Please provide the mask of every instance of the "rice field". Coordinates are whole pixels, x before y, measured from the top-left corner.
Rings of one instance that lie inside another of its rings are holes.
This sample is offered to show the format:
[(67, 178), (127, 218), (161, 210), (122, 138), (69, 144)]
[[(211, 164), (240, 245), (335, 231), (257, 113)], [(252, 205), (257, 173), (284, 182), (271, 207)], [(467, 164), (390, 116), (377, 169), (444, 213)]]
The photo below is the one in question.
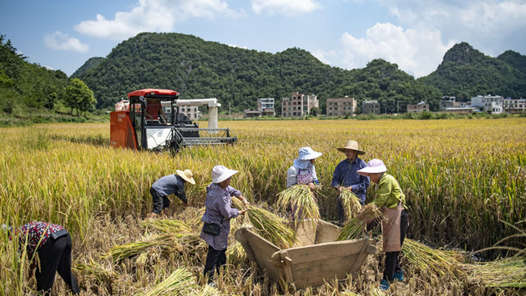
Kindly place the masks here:
[[(155, 246), (144, 255), (114, 262), (108, 254), (113, 247), (143, 241), (164, 235), (155, 227), (145, 225), (143, 220), (151, 210), (150, 185), (159, 177), (187, 168), (193, 171), (197, 185), (186, 187), (190, 206), (186, 208), (176, 199), (172, 199), (171, 215), (187, 223), (195, 233), (199, 231), (199, 217), (205, 198), (205, 188), (211, 181), (210, 172), (214, 165), (221, 164), (239, 171), (230, 184), (241, 191), (252, 203), (270, 209), (275, 209), (279, 193), (285, 189), (287, 171), (301, 146), (309, 146), (324, 154), (316, 161), (316, 168), (322, 187), (317, 197), (321, 219), (337, 221), (336, 199), (337, 192), (329, 188), (333, 170), (345, 155), (335, 149), (350, 139), (356, 139), (365, 151), (364, 160), (379, 158), (384, 160), (390, 174), (396, 177), (405, 193), (410, 216), (409, 238), (425, 242), (433, 247), (468, 251), (486, 248), (517, 232), (510, 224), (524, 230), (526, 214), (526, 118), (506, 118), (502, 119), (450, 120), (388, 120), (366, 121), (347, 120), (271, 121), (220, 121), (220, 127), (229, 127), (240, 140), (236, 145), (224, 147), (203, 147), (184, 149), (174, 157), (167, 153), (136, 152), (109, 148), (109, 124), (55, 124), (0, 129), (0, 222), (18, 226), (33, 220), (48, 221), (66, 226), (73, 236), (73, 258), (83, 295), (150, 295), (160, 287), (171, 285), (166, 280), (181, 274), (192, 293), (207, 295), (259, 295), (283, 293), (245, 259), (231, 261), (219, 279), (217, 289), (199, 288), (206, 250), (195, 241), (189, 250), (184, 243), (178, 250), (167, 252), (167, 247)], [(419, 267), (404, 259), (408, 282), (393, 285), (391, 295), (456, 295), (471, 294), (520, 295), (525, 289), (500, 290), (496, 287), (481, 288), (471, 281), (481, 269), (471, 268), (466, 277), (453, 276), (444, 278), (420, 271)], [(0, 266), (5, 267), (0, 269), (0, 295), (24, 295), (32, 293), (35, 279), (27, 278), (27, 262), (18, 258), (15, 244), (3, 234), (0, 238)], [(383, 257), (379, 254), (371, 257), (358, 278), (349, 278), (343, 282), (329, 282), (321, 287), (287, 292), (297, 295), (373, 295), (381, 277), (378, 261)], [(63, 280), (57, 278), (53, 291), (55, 295), (67, 295)], [(524, 249), (524, 235), (506, 241), (506, 245)], [(505, 251), (488, 251), (476, 255), (489, 259), (505, 255)]]

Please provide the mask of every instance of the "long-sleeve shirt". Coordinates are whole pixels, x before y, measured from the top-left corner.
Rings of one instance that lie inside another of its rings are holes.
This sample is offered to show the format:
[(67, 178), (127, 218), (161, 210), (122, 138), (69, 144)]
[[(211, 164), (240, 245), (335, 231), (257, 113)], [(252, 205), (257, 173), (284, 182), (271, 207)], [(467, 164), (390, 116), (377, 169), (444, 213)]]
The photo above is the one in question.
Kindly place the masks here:
[(46, 243), (49, 238), (51, 234), (63, 229), (65, 228), (60, 225), (53, 224), (42, 222), (30, 222), (20, 227), (19, 240), (19, 244), (22, 248), (27, 242), (27, 254), (28, 258), (32, 258), (35, 252), (42, 246)]
[(334, 171), (331, 186), (336, 188), (340, 186), (351, 187), (352, 192), (356, 194), (364, 204), (366, 197), (366, 193), (370, 182), (369, 177), (363, 176), (358, 174), (357, 171), (365, 167), (366, 167), (366, 163), (361, 159), (357, 157), (352, 163), (347, 159), (340, 162), (336, 167)]
[(237, 217), (239, 214), (239, 210), (231, 207), (231, 196), (235, 196), (237, 197), (241, 196), (241, 192), (230, 186), (224, 189), (217, 184), (213, 183), (207, 187), (207, 195), (205, 203), (205, 212), (201, 220), (206, 223), (215, 223), (220, 225), (220, 231), (219, 235), (215, 236), (205, 233), (202, 230), (200, 237), (206, 241), (214, 250), (223, 250), (227, 248), (228, 241), (228, 237), (230, 230), (230, 219)]
[(153, 183), (152, 188), (162, 196), (167, 196), (171, 194), (175, 194), (178, 197), (185, 202), (187, 202), (187, 198), (185, 192), (185, 185), (184, 187), (185, 181), (179, 176), (174, 174), (172, 175), (164, 176)]
[(375, 197), (373, 202), (380, 208), (382, 207), (391, 208), (396, 208), (400, 202), (405, 209), (405, 196), (397, 180), (391, 175), (384, 173), (375, 187)]
[(297, 184), (306, 184), (310, 183), (319, 184), (319, 182), (316, 173), (315, 167), (313, 166), (309, 168), (305, 169), (301, 169), (294, 167), (296, 166), (291, 166), (287, 171), (287, 188)]

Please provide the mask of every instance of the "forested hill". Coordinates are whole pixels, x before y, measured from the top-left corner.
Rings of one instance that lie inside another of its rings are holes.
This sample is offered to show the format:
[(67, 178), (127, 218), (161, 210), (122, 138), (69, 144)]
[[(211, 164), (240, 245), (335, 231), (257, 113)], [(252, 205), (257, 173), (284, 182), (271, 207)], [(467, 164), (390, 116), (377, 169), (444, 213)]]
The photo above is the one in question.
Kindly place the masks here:
[(274, 54), (239, 48), (213, 42), (208, 42), (194, 36), (174, 33), (142, 33), (115, 46), (109, 55), (96, 66), (90, 66), (76, 74), (93, 90), (98, 101), (98, 107), (108, 107), (132, 90), (144, 88), (165, 88), (179, 90), (184, 98), (217, 97), (224, 106), (230, 106), (233, 112), (256, 107), (255, 99), (259, 97), (273, 97), (277, 99), (279, 108), (281, 98), (295, 91), (318, 95), (323, 107), (327, 97), (353, 96), (360, 100), (369, 99), (378, 99), (382, 104), (382, 112), (396, 112), (396, 100), (400, 100), (399, 109), (405, 111), (405, 104), (425, 100), (431, 103), (432, 108), (438, 107), (439, 92), (434, 88), (415, 81), (413, 77), (398, 69), (396, 65), (380, 60), (371, 61), (364, 69), (345, 70), (323, 64), (308, 52), (297, 48), (293, 48)]
[(85, 63), (70, 76), (73, 78), (77, 78), (83, 74), (87, 71), (91, 69), (96, 67), (106, 59), (102, 57), (93, 57), (89, 59), (88, 59)]
[(446, 52), (442, 62), (435, 72), (418, 80), (424, 83), (437, 88), (445, 95), (453, 95), (460, 98), (468, 98), (476, 95), (493, 94), (516, 98), (526, 96), (526, 57), (512, 51), (507, 51), (496, 58), (489, 57), (474, 48), (467, 43), (463, 42), (456, 45)]

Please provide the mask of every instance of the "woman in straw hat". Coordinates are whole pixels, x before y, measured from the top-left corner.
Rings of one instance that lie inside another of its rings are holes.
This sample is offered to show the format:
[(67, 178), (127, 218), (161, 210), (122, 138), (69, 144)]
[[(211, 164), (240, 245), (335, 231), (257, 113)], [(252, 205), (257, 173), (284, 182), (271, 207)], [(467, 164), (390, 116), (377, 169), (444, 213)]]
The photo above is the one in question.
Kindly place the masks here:
[(226, 252), (230, 227), (230, 219), (234, 218), (245, 213), (245, 210), (240, 210), (231, 207), (231, 196), (238, 197), (246, 206), (249, 202), (242, 195), (240, 191), (230, 186), (231, 177), (239, 171), (229, 169), (221, 165), (217, 165), (212, 170), (212, 182), (207, 188), (207, 194), (205, 204), (205, 212), (202, 218), (204, 224), (200, 237), (206, 241), (209, 246), (203, 275), (208, 276), (208, 283), (213, 283), (214, 269), (219, 273), (220, 267), (226, 263)]
[(188, 169), (184, 170), (185, 171), (176, 170), (176, 174), (165, 176), (161, 178), (154, 182), (150, 190), (152, 196), (153, 204), (153, 211), (150, 215), (150, 217), (155, 217), (159, 215), (163, 210), (169, 207), (171, 201), (166, 197), (171, 194), (175, 194), (179, 198), (187, 205), (187, 198), (185, 192), (185, 183), (195, 184), (192, 171)]
[(288, 169), (287, 174), (287, 188), (297, 184), (304, 184), (309, 186), (312, 191), (319, 182), (316, 174), (315, 165), (315, 159), (321, 156), (323, 154), (315, 151), (310, 147), (301, 147), (298, 152), (298, 158), (295, 159), (292, 166)]
[(389, 289), (390, 283), (396, 279), (402, 282), (404, 277), (403, 271), (400, 266), (399, 256), (408, 227), (408, 215), (405, 204), (405, 196), (398, 182), (392, 175), (385, 173), (387, 170), (382, 160), (377, 159), (373, 159), (368, 162), (367, 166), (357, 172), (362, 175), (367, 176), (375, 183), (375, 196), (373, 201), (376, 206), (382, 210), (384, 218), (382, 223), (383, 248), (386, 253), (384, 274), (380, 286), (381, 289), (385, 290)]
[[(359, 146), (357, 141), (349, 140), (344, 147), (336, 148), (346, 155), (346, 159), (341, 161), (336, 167), (334, 171), (331, 186), (341, 192), (343, 190), (349, 190), (358, 196), (362, 205), (365, 203), (367, 189), (369, 185), (369, 178), (358, 174), (357, 171), (367, 166), (364, 161), (357, 156), (365, 153)], [(341, 225), (345, 220), (343, 207), (341, 198), (338, 198), (338, 212)]]

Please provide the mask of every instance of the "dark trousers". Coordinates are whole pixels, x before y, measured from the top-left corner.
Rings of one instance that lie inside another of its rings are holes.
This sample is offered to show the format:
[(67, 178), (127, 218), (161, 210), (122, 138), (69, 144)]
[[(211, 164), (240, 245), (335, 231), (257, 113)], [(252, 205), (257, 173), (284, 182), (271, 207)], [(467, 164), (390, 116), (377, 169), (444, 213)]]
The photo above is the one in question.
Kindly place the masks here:
[[(385, 270), (384, 268), (383, 278), (390, 282), (394, 281), (394, 276), (395, 272), (401, 272), (402, 270), (400, 266), (400, 261), (399, 257), (400, 253), (399, 251), (395, 252), (386, 252), (385, 263)], [(408, 218), (408, 214), (406, 210), (402, 210), (401, 216), (400, 231), (401, 247), (406, 236), (409, 223)]]
[(220, 267), (226, 264), (226, 249), (221, 250), (217, 250), (213, 248), (209, 245), (206, 261), (204, 271), (204, 275), (209, 277), (208, 278), (208, 282), (210, 283), (214, 281), (213, 280), (214, 270), (216, 270), (219, 275), (220, 269)]
[(170, 204), (170, 200), (167, 197), (160, 194), (155, 190), (151, 187), (150, 192), (152, 196), (153, 204), (153, 212), (157, 214), (161, 214), (159, 213), (166, 208), (168, 208)]
[(57, 270), (59, 274), (70, 288), (74, 294), (79, 294), (79, 289), (76, 278), (71, 271), (71, 257), (72, 243), (70, 235), (68, 234), (55, 240), (49, 237), (45, 244), (38, 249), (38, 254), (40, 262), (40, 267), (36, 271), (37, 289), (45, 293), (49, 292), (53, 285)]

